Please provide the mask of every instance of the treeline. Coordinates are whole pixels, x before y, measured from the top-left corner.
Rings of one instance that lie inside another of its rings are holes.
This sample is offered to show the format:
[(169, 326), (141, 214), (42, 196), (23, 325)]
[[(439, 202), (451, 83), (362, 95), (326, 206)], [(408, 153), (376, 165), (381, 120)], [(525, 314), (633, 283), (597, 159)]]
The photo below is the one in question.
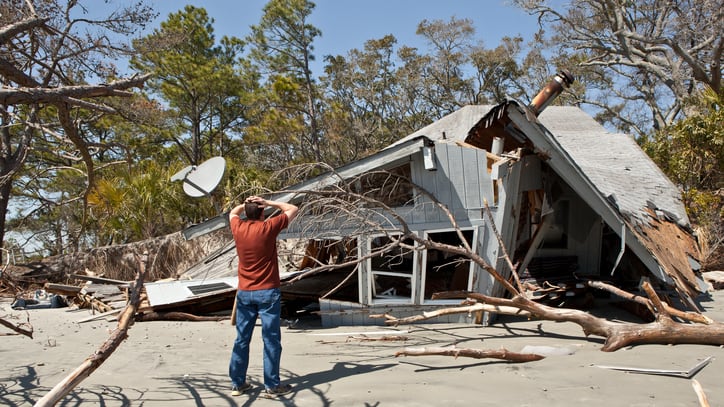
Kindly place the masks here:
[[(544, 22), (535, 38), (506, 37), (492, 49), (477, 35), (471, 19), (455, 18), (419, 22), (416, 33), (428, 44), (427, 50), (406, 46), (390, 35), (368, 41), (343, 55), (315, 55), (313, 46), (323, 33), (308, 22), (316, 4), (306, 0), (271, 0), (265, 5), (261, 20), (236, 36), (216, 37), (213, 21), (203, 8), (188, 6), (171, 14), (147, 36), (129, 41), (155, 15), (152, 8), (142, 3), (119, 7), (102, 19), (83, 19), (83, 5), (75, 2), (9, 1), (0, 17), (0, 77), (5, 88), (16, 92), (16, 98), (1, 97), (3, 138), (0, 185), (4, 248), (15, 253), (59, 254), (168, 234), (226, 210), (243, 196), (279, 188), (300, 180), (293, 166), (317, 161), (337, 166), (363, 157), (467, 104), (497, 104), (508, 96), (526, 102), (562, 67), (573, 72), (578, 81), (557, 102), (581, 106), (612, 130), (633, 134), (684, 192), (693, 222), (706, 227), (712, 246), (722, 242), (722, 138), (721, 122), (722, 0), (659, 2), (577, 1), (558, 10), (537, 2), (520, 3)], [(169, 177), (185, 166), (199, 164), (215, 155), (226, 158), (226, 175), (210, 199), (189, 198)], [(143, 89), (116, 88), (111, 85), (129, 76), (118, 72), (113, 61), (128, 60), (131, 73), (143, 78)], [(105, 92), (72, 93), (75, 87), (94, 84)], [(323, 72), (313, 72), (311, 62), (324, 57)], [(35, 98), (18, 98), (30, 87)]]

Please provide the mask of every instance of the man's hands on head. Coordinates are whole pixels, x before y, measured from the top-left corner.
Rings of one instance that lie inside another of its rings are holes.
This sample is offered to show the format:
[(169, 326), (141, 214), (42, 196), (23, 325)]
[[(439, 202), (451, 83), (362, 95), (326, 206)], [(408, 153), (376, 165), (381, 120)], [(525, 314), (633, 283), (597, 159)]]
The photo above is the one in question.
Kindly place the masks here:
[(260, 206), (265, 206), (267, 205), (266, 200), (258, 196), (251, 196), (247, 198), (246, 197), (245, 203), (255, 203)]

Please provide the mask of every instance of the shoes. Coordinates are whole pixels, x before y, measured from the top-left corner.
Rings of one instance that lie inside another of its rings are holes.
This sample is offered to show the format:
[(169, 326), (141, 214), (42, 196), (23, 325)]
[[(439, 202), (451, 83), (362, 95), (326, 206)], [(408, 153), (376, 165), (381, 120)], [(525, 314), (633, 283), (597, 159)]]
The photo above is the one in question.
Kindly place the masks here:
[(286, 385), (280, 385), (276, 387), (272, 388), (268, 388), (265, 390), (267, 395), (267, 396), (271, 396), (274, 397), (284, 395), (292, 392), (292, 386), (288, 384)]
[(248, 383), (244, 383), (243, 385), (239, 386), (232, 386), (231, 396), (238, 396), (252, 388), (252, 385)]

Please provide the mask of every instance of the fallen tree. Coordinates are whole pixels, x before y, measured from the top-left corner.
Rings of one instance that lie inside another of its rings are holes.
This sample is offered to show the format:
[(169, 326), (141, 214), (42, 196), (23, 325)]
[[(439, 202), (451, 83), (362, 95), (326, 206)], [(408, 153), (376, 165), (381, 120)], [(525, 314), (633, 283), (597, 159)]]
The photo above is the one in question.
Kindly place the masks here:
[[(534, 318), (559, 322), (570, 322), (575, 323), (582, 327), (586, 336), (592, 335), (606, 338), (602, 351), (614, 351), (627, 346), (638, 344), (697, 344), (724, 345), (724, 324), (717, 322), (706, 324), (698, 324), (682, 323), (675, 321), (662, 305), (660, 300), (649, 283), (645, 282), (643, 287), (649, 297), (655, 305), (655, 322), (641, 324), (626, 322), (615, 322), (595, 316), (587, 312), (575, 309), (557, 308), (537, 303), (520, 294), (508, 299), (488, 296), (482, 294), (470, 292), (453, 292), (439, 293), (435, 298), (467, 298), (487, 304), (515, 309), (529, 313)], [(392, 318), (388, 315), (386, 325), (393, 325), (407, 324), (429, 318), (419, 316), (397, 319)]]

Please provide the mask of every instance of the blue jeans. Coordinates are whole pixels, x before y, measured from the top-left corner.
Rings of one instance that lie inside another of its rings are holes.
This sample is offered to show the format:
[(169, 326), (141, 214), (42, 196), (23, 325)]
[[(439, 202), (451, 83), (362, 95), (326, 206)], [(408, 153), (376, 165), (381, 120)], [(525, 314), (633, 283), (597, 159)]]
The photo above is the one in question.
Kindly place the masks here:
[(263, 356), (264, 384), (267, 389), (276, 387), (280, 385), (280, 363), (282, 347), (281, 342), (280, 316), (281, 310), (281, 293), (279, 288), (250, 291), (238, 290), (236, 297), (236, 323), (237, 335), (233, 348), (229, 368), (229, 375), (233, 385), (238, 387), (246, 383), (246, 378), (249, 361), (249, 347), (257, 317), (261, 318), (263, 343)]

